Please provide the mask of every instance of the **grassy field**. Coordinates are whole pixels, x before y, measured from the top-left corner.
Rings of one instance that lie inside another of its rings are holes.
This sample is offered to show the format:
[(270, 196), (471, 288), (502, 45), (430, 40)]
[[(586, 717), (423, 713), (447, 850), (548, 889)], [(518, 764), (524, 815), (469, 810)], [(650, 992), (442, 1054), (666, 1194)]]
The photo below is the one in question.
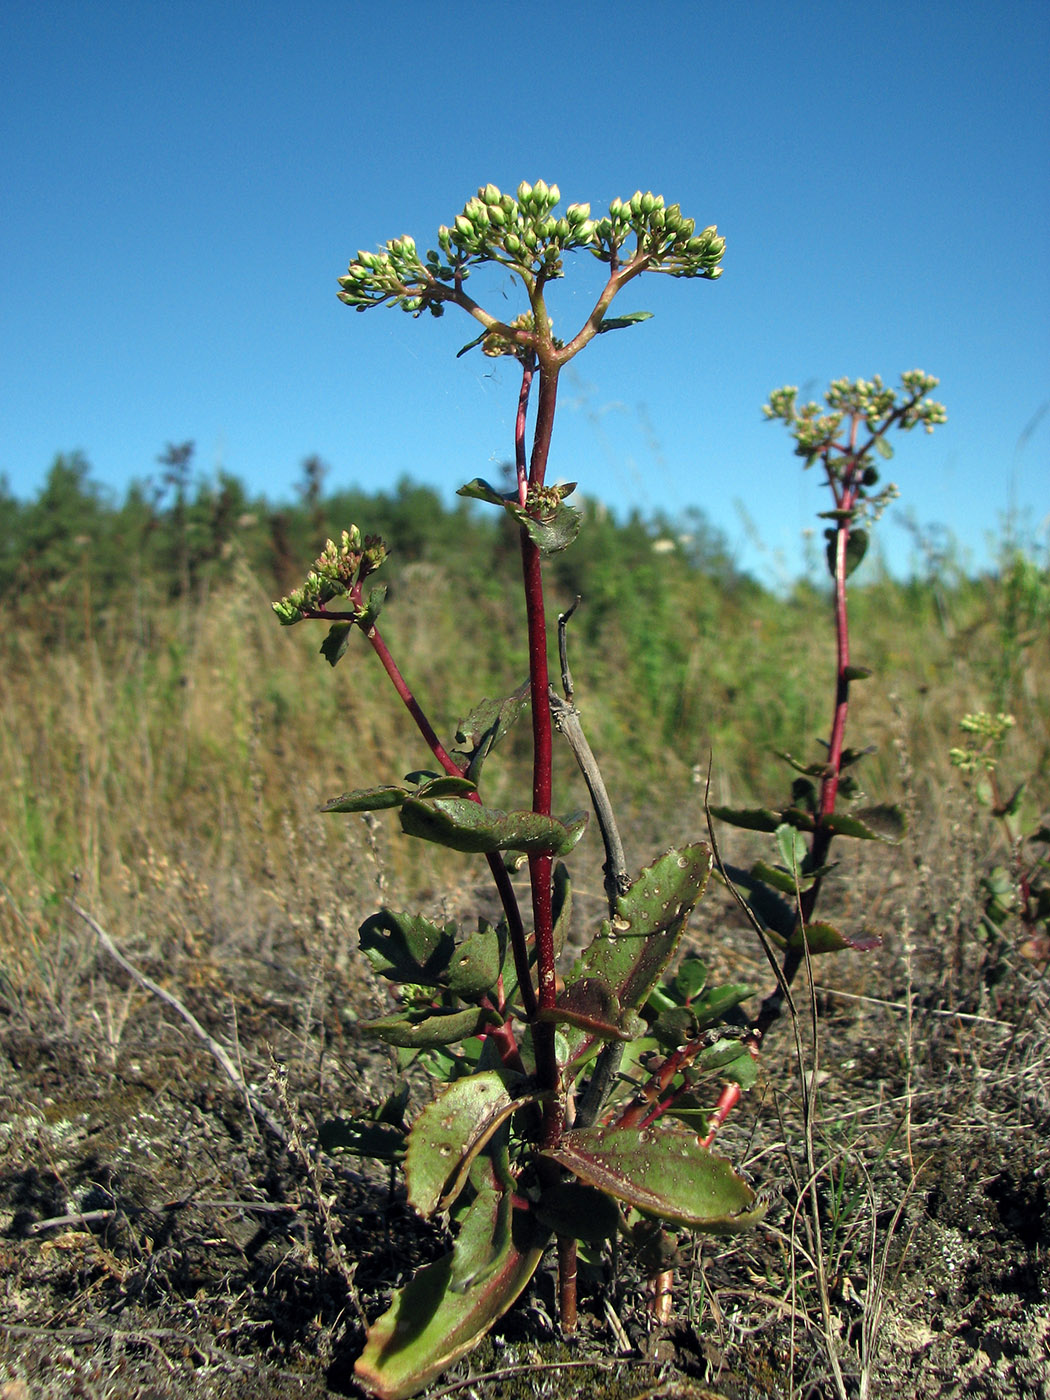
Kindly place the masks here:
[[(313, 1154), (315, 1123), (389, 1089), (391, 1066), (354, 1028), (383, 995), (355, 951), (355, 928), (378, 904), (465, 917), (488, 900), (482, 864), (405, 840), (390, 821), (319, 815), (318, 805), (347, 788), (397, 780), (429, 758), (363, 645), (333, 672), (316, 657), (318, 634), (278, 628), (258, 571), (234, 552), (223, 574), (181, 601), (130, 590), (105, 607), (70, 587), (64, 614), (16, 609), (0, 640), (0, 1099), (0, 1380), (33, 1397), (345, 1394), (362, 1324), (411, 1262), (440, 1247), (375, 1180)], [(861, 774), (870, 801), (903, 801), (912, 827), (904, 847), (846, 850), (827, 891), (835, 918), (881, 931), (882, 951), (816, 965), (812, 1022), (802, 993), (802, 1063), (785, 1027), (770, 1040), (761, 1083), (726, 1129), (725, 1146), (779, 1202), (765, 1226), (732, 1246), (684, 1240), (673, 1327), (664, 1337), (647, 1331), (640, 1281), (629, 1269), (589, 1289), (585, 1330), (571, 1355), (554, 1338), (543, 1280), (474, 1365), (476, 1395), (561, 1393), (557, 1385), (611, 1396), (1046, 1395), (1050, 1317), (1045, 1142), (1050, 1123), (1046, 966), (1026, 955), (1016, 920), (994, 935), (982, 921), (988, 871), (1020, 859), (947, 757), (964, 712), (1009, 710), (1017, 719), (1001, 767), (1005, 786), (1026, 779), (1030, 823), (1050, 807), (1050, 635), (1039, 598), (1007, 569), (998, 578), (875, 582), (852, 590), (854, 658), (877, 675), (854, 689), (850, 742), (879, 747)], [(779, 597), (750, 585), (677, 570), (657, 553), (636, 558), (625, 578), (559, 577), (551, 607), (586, 598), (569, 632), (578, 706), (622, 818), (631, 865), (706, 830), (701, 779), (711, 762), (713, 802), (743, 806), (782, 799), (791, 776), (772, 750), (812, 757), (830, 719), (833, 649), (825, 596), (807, 585)], [(383, 631), (442, 735), (482, 697), (509, 693), (526, 675), (517, 614), (500, 590), (422, 557), (398, 571)], [(769, 971), (727, 897), (713, 892), (697, 912), (689, 937), (717, 970), (767, 989)], [(177, 998), (233, 1057), (273, 1118), (269, 1134), (182, 1017), (122, 971), (69, 901), (91, 914), (138, 969)], [(524, 749), (512, 740), (485, 772), (491, 805), (525, 805)], [(596, 835), (579, 847), (579, 920), (601, 907)], [(568, 754), (559, 756), (559, 809), (585, 805)], [(738, 860), (761, 840), (722, 828), (725, 856)]]

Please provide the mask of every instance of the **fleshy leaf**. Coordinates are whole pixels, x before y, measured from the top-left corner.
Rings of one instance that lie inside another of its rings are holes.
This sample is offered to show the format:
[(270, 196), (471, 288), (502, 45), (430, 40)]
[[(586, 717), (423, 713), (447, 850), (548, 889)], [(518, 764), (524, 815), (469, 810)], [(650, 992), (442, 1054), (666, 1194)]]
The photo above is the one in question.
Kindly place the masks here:
[[(796, 884), (795, 877), (782, 868), (773, 866), (763, 861), (756, 861), (751, 868), (751, 874), (756, 880), (760, 880), (779, 892), (793, 899), (796, 895)], [(804, 891), (812, 885), (813, 881), (810, 876), (799, 876), (798, 889)]]
[(463, 1190), (473, 1161), (501, 1124), (526, 1101), (515, 1097), (513, 1092), (525, 1083), (523, 1077), (506, 1071), (488, 1070), (455, 1081), (440, 1096), (421, 1111), (409, 1134), (405, 1173), (409, 1203), (425, 1218), (449, 1207)]
[(835, 834), (869, 840), (877, 840), (890, 844), (897, 844), (906, 833), (906, 821), (900, 808), (894, 805), (885, 804), (858, 810), (851, 815), (835, 813), (824, 819), (823, 824)]
[(378, 1400), (409, 1400), (475, 1345), (516, 1300), (534, 1274), (543, 1253), (545, 1239), (536, 1240), (529, 1215), (514, 1209), (507, 1225), (507, 1193), (494, 1184), (480, 1191), (464, 1218), (452, 1253), (420, 1270), (406, 1287), (396, 1293), (389, 1309), (369, 1327), (365, 1349), (355, 1365), (355, 1378)]
[(361, 1029), (395, 1046), (414, 1049), (424, 1049), (453, 1043), (484, 1032), (501, 1023), (500, 1018), (495, 1012), (481, 1008), (469, 1008), (462, 1009), (434, 1008), (417, 1008), (361, 1023)]
[(778, 848), (789, 873), (793, 876), (795, 870), (801, 875), (808, 853), (808, 848), (804, 839), (796, 828), (785, 823), (778, 828), (775, 834)]
[(495, 986), (502, 968), (506, 947), (506, 939), (486, 921), (482, 923), (477, 931), (469, 935), (457, 946), (449, 964), (448, 986), (451, 991), (466, 999), (487, 992)]
[(795, 908), (749, 871), (727, 864), (724, 869), (732, 883), (745, 897), (752, 910), (767, 930), (782, 937), (789, 936), (795, 924)]
[(442, 796), (463, 796), (476, 791), (476, 783), (470, 778), (461, 776), (445, 775), (439, 775), (424, 783), (414, 796), (430, 798)]
[(319, 650), (331, 666), (335, 666), (348, 647), (350, 632), (353, 624), (349, 622), (339, 622), (332, 625)]
[(599, 976), (611, 986), (621, 1007), (639, 1007), (650, 993), (676, 949), (688, 917), (706, 887), (712, 864), (711, 849), (703, 842), (680, 849), (668, 851), (640, 873), (628, 891), (617, 898), (615, 918), (603, 921), (598, 934), (566, 979), (568, 984), (586, 976)]
[(675, 999), (680, 1003), (689, 1002), (703, 991), (708, 979), (708, 969), (700, 959), (694, 956), (687, 956), (682, 962), (671, 984)]
[(738, 809), (721, 806), (711, 806), (710, 811), (713, 817), (740, 828), (774, 833), (782, 821), (782, 814), (770, 809), (762, 808)]
[(572, 1026), (586, 1031), (597, 1038), (629, 1040), (645, 1025), (639, 1025), (639, 1018), (630, 1011), (621, 1013), (615, 994), (603, 978), (587, 977), (569, 984), (558, 998), (556, 1007), (538, 1011), (537, 1020)]
[(474, 478), (472, 481), (459, 488), (456, 494), (467, 498), (481, 500), (491, 504), (504, 506), (509, 499), (517, 499), (516, 494), (510, 497), (500, 492), (486, 481), (480, 478)]
[[(869, 539), (867, 531), (858, 527), (850, 531), (846, 544), (845, 573), (847, 577), (853, 573), (863, 560), (867, 551)], [(832, 577), (835, 578), (837, 539), (837, 532), (829, 529), (826, 554), (829, 571)]]
[(327, 802), (319, 810), (324, 812), (353, 813), (399, 807), (408, 795), (406, 789), (391, 785), (386, 785), (363, 789), (353, 790)]
[(812, 777), (823, 777), (828, 770), (828, 765), (824, 763), (813, 763), (807, 764), (797, 759), (789, 751), (775, 750), (776, 755), (790, 765), (793, 769), (801, 774)]
[(643, 311), (629, 313), (616, 317), (603, 318), (599, 323), (597, 329), (598, 333), (602, 333), (628, 327), (645, 321), (652, 318), (654, 313)]
[(459, 725), (455, 736), (458, 749), (455, 756), (472, 778), (476, 779), (488, 754), (503, 738), (512, 726), (530, 706), (530, 681), (525, 681), (517, 690), (502, 700), (483, 699)]
[(377, 973), (398, 982), (434, 986), (444, 983), (455, 949), (455, 925), (450, 923), (440, 927), (425, 918), (384, 909), (371, 916), (360, 926), (359, 935), (360, 947)]
[[(712, 864), (711, 849), (703, 842), (679, 850), (670, 850), (641, 872), (629, 890), (617, 899), (615, 917), (602, 922), (598, 933), (566, 978), (566, 988), (585, 978), (597, 977), (611, 987), (622, 1011), (641, 1006), (652, 991), (678, 947), (689, 915), (704, 891)], [(573, 1060), (580, 1060), (593, 1042), (595, 1036), (579, 1031), (568, 1036)]]
[[(827, 923), (817, 921), (806, 925), (806, 940), (811, 956), (840, 951), (846, 948), (864, 952), (873, 950), (881, 945), (882, 939), (878, 934), (870, 931), (863, 931), (857, 934), (845, 934), (835, 927)], [(788, 941), (789, 945), (800, 949), (803, 945), (802, 931), (797, 928)]]
[(538, 519), (516, 505), (508, 505), (508, 510), (524, 527), (534, 543), (544, 556), (562, 551), (575, 540), (581, 527), (582, 517), (576, 509), (561, 502), (554, 510)]
[(754, 994), (753, 988), (746, 985), (730, 983), (707, 989), (702, 995), (692, 1002), (689, 1008), (701, 1028), (723, 1019), (728, 1012)]
[(505, 812), (487, 808), (467, 798), (407, 799), (401, 808), (401, 825), (406, 833), (462, 852), (489, 853), (501, 850), (516, 850), (531, 854), (565, 855), (577, 844), (587, 824), (587, 813), (579, 813), (563, 822), (528, 811)]
[(387, 585), (376, 585), (370, 589), (366, 604), (357, 611), (355, 622), (366, 635), (372, 630), (380, 614), (387, 595)]
[(874, 673), (872, 669), (867, 667), (861, 666), (849, 665), (844, 670), (844, 675), (846, 680), (851, 682), (870, 678)]
[(556, 1148), (545, 1154), (573, 1173), (580, 1180), (654, 1217), (714, 1233), (729, 1233), (745, 1229), (760, 1220), (765, 1213), (752, 1188), (734, 1172), (728, 1160), (702, 1147), (696, 1135), (668, 1125), (643, 1129), (600, 1127), (565, 1133)]

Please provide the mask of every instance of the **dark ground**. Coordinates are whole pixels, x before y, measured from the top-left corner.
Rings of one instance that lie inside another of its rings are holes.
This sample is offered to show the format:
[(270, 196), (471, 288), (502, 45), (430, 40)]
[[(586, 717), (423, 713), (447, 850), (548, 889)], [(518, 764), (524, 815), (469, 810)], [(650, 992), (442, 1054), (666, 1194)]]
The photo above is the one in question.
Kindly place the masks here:
[[(80, 920), (57, 913), (64, 928), (63, 988), (10, 999), (0, 1021), (0, 1400), (210, 1400), (357, 1395), (351, 1375), (364, 1327), (415, 1263), (443, 1251), (439, 1233), (415, 1219), (381, 1169), (315, 1157), (315, 1124), (338, 1112), (363, 1111), (393, 1083), (386, 1054), (360, 1039), (354, 1017), (373, 1011), (375, 989), (352, 951), (352, 933), (318, 918), (237, 941), (212, 939), (212, 953), (175, 936), (162, 950), (124, 948), (136, 965), (184, 1002), (232, 1056), (278, 1132), (254, 1117), (203, 1041), (171, 1007), (132, 982)], [(784, 1396), (1050, 1397), (1050, 1053), (1050, 982), (1015, 952), (951, 943), (942, 922), (915, 915), (914, 954), (892, 937), (880, 954), (817, 965), (821, 1022), (813, 1148), (821, 1240), (815, 1240), (791, 1028), (783, 1023), (768, 1038), (762, 1080), (728, 1123), (718, 1144), (760, 1185), (780, 1193), (764, 1225), (738, 1240), (683, 1240), (674, 1319), (665, 1333), (648, 1325), (641, 1275), (630, 1263), (586, 1286), (580, 1335), (564, 1344), (552, 1322), (551, 1276), (545, 1272), (487, 1342), (428, 1391), (493, 1399), (523, 1395), (753, 1399)], [(733, 931), (726, 966), (767, 984), (745, 933)], [(701, 943), (731, 915), (715, 898), (692, 936)]]

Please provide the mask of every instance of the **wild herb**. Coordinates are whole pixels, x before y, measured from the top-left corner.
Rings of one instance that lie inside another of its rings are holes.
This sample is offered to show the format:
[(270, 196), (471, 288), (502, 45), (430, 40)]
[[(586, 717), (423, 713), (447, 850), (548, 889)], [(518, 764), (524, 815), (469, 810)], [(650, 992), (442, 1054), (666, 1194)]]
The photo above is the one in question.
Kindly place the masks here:
[[(464, 928), (384, 907), (361, 924), (360, 946), (376, 972), (391, 982), (396, 1007), (366, 1028), (396, 1048), (403, 1067), (418, 1060), (443, 1087), (407, 1125), (407, 1094), (401, 1086), (371, 1119), (342, 1119), (324, 1126), (323, 1145), (403, 1164), (408, 1200), (423, 1217), (446, 1216), (455, 1239), (450, 1254), (420, 1270), (372, 1325), (355, 1374), (381, 1400), (411, 1396), (472, 1347), (523, 1291), (552, 1243), (557, 1249), (560, 1325), (576, 1327), (576, 1253), (621, 1235), (636, 1251), (653, 1282), (655, 1311), (665, 1308), (674, 1245), (663, 1225), (722, 1233), (747, 1228), (765, 1213), (755, 1191), (710, 1144), (740, 1093), (754, 1083), (760, 1035), (774, 1017), (771, 1000), (752, 1024), (739, 1009), (754, 990), (741, 984), (714, 985), (696, 955), (669, 973), (712, 868), (712, 850), (703, 840), (665, 852), (635, 871), (624, 854), (614, 812), (574, 700), (566, 653), (568, 612), (559, 617), (562, 693), (552, 687), (549, 660), (553, 639), (544, 592), (544, 560), (574, 543), (582, 518), (569, 502), (576, 484), (547, 481), (560, 373), (597, 336), (648, 320), (648, 312), (608, 315), (616, 295), (644, 273), (713, 281), (720, 276), (725, 240), (650, 193), (614, 202), (600, 219), (583, 203), (558, 214), (559, 190), (540, 181), (509, 194), (484, 186), (423, 256), (407, 235), (354, 259), (340, 282), (342, 301), (361, 312), (382, 304), (439, 316), (454, 305), (477, 321), (481, 332), (464, 349), (517, 360), (521, 375), (514, 436), (515, 485), (506, 492), (476, 477), (460, 493), (507, 513), (519, 532), (530, 675), (503, 698), (473, 704), (446, 745), (401, 671), (378, 626), (386, 593), (371, 581), (386, 559), (386, 543), (352, 526), (325, 548), (303, 586), (273, 606), (286, 626), (314, 618), (329, 626), (321, 651), (333, 667), (347, 652), (354, 630), (365, 637), (412, 716), (436, 766), (330, 800), (330, 813), (395, 811), (405, 834), (486, 859), (503, 913), (497, 922)], [(902, 399), (876, 381), (833, 384), (826, 414), (780, 390), (766, 412), (787, 421), (808, 464), (822, 463), (835, 499), (829, 542), (839, 642), (835, 716), (827, 758), (816, 766), (788, 760), (799, 774), (789, 807), (716, 814), (775, 834), (784, 865), (755, 868), (744, 882), (770, 935), (784, 943), (784, 986), (789, 984), (803, 952), (865, 944), (810, 920), (834, 835), (896, 839), (902, 828), (896, 809), (871, 808), (843, 817), (835, 805), (852, 790), (848, 771), (861, 755), (843, 746), (849, 684), (864, 674), (849, 658), (844, 579), (863, 553), (865, 517), (875, 516), (889, 494), (874, 495), (873, 450), (886, 456), (888, 428), (943, 421), (943, 411), (923, 397), (936, 381), (905, 375)], [(580, 955), (559, 976), (559, 959), (573, 915), (569, 858), (588, 824), (589, 813), (555, 814), (552, 749), (560, 733), (580, 764), (603, 845), (607, 909)], [(495, 810), (484, 800), (483, 767), (515, 723), (531, 725), (532, 791), (517, 810)], [(546, 292), (578, 251), (603, 263), (606, 277), (586, 319), (567, 339), (555, 337)], [(504, 270), (524, 295), (522, 310), (510, 321), (491, 314), (466, 291), (471, 273), (487, 264)], [(527, 865), (528, 907), (522, 910), (512, 875)]]

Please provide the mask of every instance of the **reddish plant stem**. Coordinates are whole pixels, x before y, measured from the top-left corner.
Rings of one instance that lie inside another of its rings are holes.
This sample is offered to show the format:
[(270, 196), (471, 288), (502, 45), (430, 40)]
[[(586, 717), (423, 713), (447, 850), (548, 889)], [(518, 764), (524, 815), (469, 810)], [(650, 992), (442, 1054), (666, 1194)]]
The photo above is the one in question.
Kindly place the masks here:
[[(534, 1017), (537, 1009), (537, 1000), (528, 959), (527, 938), (513, 885), (499, 852), (486, 856), (507, 920), (509, 936), (523, 1009), (528, 1018)], [(377, 628), (373, 626), (365, 633), (383, 667), (436, 759), (450, 776), (464, 776), (463, 770), (448, 754), (410, 688)], [(308, 610), (305, 615), (329, 621), (354, 621), (355, 613), (332, 613), (322, 608)], [(358, 584), (351, 590), (350, 599), (359, 607), (363, 601)], [(468, 796), (480, 805), (481, 799), (476, 790)]]
[[(533, 745), (533, 812), (550, 817), (552, 802), (552, 724), (549, 702), (549, 673), (541, 553), (523, 525), (520, 532), (528, 638)], [(553, 1008), (556, 1000), (556, 973), (553, 935), (552, 856), (536, 855), (529, 860), (539, 985), (538, 1000), (539, 1008)], [(549, 453), (557, 394), (558, 365), (544, 362), (540, 367), (537, 414), (527, 488), (534, 489), (542, 485)], [(557, 1090), (559, 1076), (556, 1061), (554, 1025), (535, 1023), (533, 1029), (540, 1089)], [(524, 418), (535, 365), (531, 355), (524, 363), (516, 429), (516, 463), (520, 480), (524, 467)], [(551, 1147), (562, 1129), (563, 1109), (556, 1100), (545, 1105), (543, 1144)]]
[(567, 1236), (558, 1236), (557, 1247), (559, 1271), (559, 1318), (563, 1333), (573, 1333), (576, 1329), (578, 1320), (577, 1301), (577, 1243), (575, 1239)]
[(515, 459), (519, 505), (524, 509), (527, 500), (528, 472), (526, 457), (526, 426), (527, 410), (534, 370), (535, 356), (531, 353), (523, 362), (523, 378), (519, 397), (515, 428)]
[[(827, 823), (835, 811), (840, 780), (849, 698), (848, 668), (850, 663), (849, 623), (846, 585), (850, 520), (848, 515), (839, 518), (836, 531), (834, 561), (834, 608), (836, 632), (836, 670), (835, 699), (827, 762), (819, 796), (817, 816), (809, 858), (811, 870), (819, 871), (826, 865), (834, 834)], [(848, 446), (838, 448), (845, 466), (840, 475), (833, 469), (830, 459), (834, 444), (825, 449), (824, 466), (837, 510), (851, 511), (856, 502), (859, 485), (859, 456), (855, 453), (858, 421), (855, 416), (851, 423)], [(806, 926), (812, 918), (822, 886), (822, 877), (817, 875), (808, 889), (801, 893), (795, 931), (801, 937), (786, 950), (782, 967), (783, 985), (791, 986), (805, 958), (804, 943)], [(763, 1003), (754, 1025), (758, 1038), (762, 1037), (780, 1016), (784, 998), (783, 986), (779, 986)]]

